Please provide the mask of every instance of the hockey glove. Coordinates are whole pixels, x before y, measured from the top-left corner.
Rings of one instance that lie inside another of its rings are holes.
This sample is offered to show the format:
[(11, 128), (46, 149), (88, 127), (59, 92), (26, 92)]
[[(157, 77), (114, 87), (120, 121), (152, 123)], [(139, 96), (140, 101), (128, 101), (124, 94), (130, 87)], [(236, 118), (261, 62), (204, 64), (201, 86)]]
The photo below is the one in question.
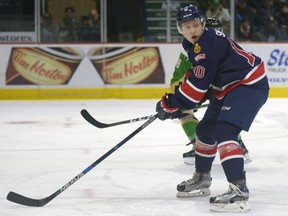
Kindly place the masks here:
[(161, 120), (171, 119), (178, 118), (182, 115), (182, 113), (180, 109), (172, 106), (171, 103), (171, 96), (174, 94), (165, 94), (159, 102), (157, 102), (156, 107), (156, 111), (158, 115), (158, 118)]

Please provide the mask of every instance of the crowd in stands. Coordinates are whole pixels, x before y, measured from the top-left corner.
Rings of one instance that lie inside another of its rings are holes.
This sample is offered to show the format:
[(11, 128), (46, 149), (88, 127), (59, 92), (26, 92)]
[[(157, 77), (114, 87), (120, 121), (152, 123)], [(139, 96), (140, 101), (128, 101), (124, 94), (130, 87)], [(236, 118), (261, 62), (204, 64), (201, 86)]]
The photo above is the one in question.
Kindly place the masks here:
[(75, 11), (74, 7), (69, 6), (65, 8), (64, 13), (65, 14), (62, 20), (55, 25), (52, 18), (51, 14), (45, 12), (42, 16), (41, 25), (41, 41), (44, 42), (100, 42), (100, 15), (96, 9), (92, 9), (87, 16), (81, 16), (80, 20), (75, 19)]
[(235, 33), (236, 37), (235, 39), (239, 41), (265, 41), (269, 42), (282, 41), (288, 40), (288, 1), (286, 0), (238, 0), (236, 5), (235, 12), (235, 26), (236, 30)]
[[(286, 41), (288, 40), (288, 0), (235, 0), (235, 32), (235, 41), (265, 41), (269, 42)], [(214, 16), (218, 17), (221, 22), (223, 26), (224, 31), (228, 36), (230, 33), (230, 0), (203, 0), (199, 1), (199, 5), (204, 12), (207, 17)]]
[[(235, 0), (235, 28), (234, 33), (236, 41), (262, 41), (269, 42), (288, 41), (288, 0)], [(98, 12), (96, 9), (92, 9), (87, 16), (82, 16), (79, 21), (75, 17), (75, 9), (72, 7), (66, 7), (64, 12), (65, 16), (57, 26), (53, 25), (53, 19), (49, 13), (44, 13), (41, 22), (41, 42), (100, 42), (100, 17)], [(200, 7), (207, 17), (217, 16), (222, 23), (225, 34), (230, 35), (230, 23), (231, 19), (230, 6), (230, 0), (202, 0), (197, 2), (198, 6)], [(124, 40), (132, 41), (133, 37), (130, 32), (125, 32), (125, 34), (119, 34), (119, 38), (129, 38)]]

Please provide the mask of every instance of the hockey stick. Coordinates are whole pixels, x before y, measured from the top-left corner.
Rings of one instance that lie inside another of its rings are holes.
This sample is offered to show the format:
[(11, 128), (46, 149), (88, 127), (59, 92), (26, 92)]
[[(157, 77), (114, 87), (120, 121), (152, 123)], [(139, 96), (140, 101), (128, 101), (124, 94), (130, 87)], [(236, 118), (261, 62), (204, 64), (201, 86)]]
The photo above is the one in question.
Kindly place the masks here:
[(101, 129), (104, 128), (115, 126), (123, 124), (131, 123), (144, 120), (150, 119), (154, 115), (143, 116), (145, 117), (140, 117), (133, 119), (125, 120), (117, 122), (111, 123), (104, 123), (100, 122), (91, 116), (91, 115), (87, 110), (83, 109), (81, 112), (81, 114), (85, 120), (89, 121), (88, 122), (96, 127), (101, 128)]
[[(120, 125), (130, 123), (132, 123), (149, 119), (153, 117), (153, 115), (150, 115), (142, 117), (135, 118), (112, 123), (104, 123), (97, 120), (93, 117), (91, 115), (87, 110), (83, 109), (82, 111), (81, 109), (81, 114), (85, 120), (86, 120), (91, 124), (96, 127), (103, 129), (104, 128)], [(208, 107), (209, 104), (205, 104), (195, 108), (196, 109), (207, 107)]]
[(41, 199), (37, 199), (29, 198), (27, 197), (14, 192), (10, 191), (7, 196), (7, 200), (16, 203), (28, 206), (40, 207), (45, 205), (48, 203), (60, 194), (81, 178), (101, 162), (118, 149), (137, 134), (145, 128), (150, 124), (156, 119), (157, 119), (157, 113), (150, 118), (143, 124), (133, 132), (116, 145), (102, 156), (85, 169), (80, 173), (63, 186), (55, 192), (49, 196), (45, 198)]

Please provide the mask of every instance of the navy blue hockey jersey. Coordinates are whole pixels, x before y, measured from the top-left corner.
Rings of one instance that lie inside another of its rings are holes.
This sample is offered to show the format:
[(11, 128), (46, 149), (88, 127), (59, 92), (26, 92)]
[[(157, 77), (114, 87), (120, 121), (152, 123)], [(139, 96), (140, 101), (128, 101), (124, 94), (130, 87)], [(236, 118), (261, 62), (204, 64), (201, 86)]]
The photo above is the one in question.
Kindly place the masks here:
[(240, 85), (251, 85), (265, 77), (265, 73), (264, 64), (258, 56), (244, 50), (236, 43), (223, 33), (210, 28), (206, 28), (198, 41), (194, 45), (184, 38), (182, 45), (194, 67), (190, 69), (190, 74), (186, 81), (175, 92), (175, 94), (172, 98), (172, 104), (182, 109), (192, 109), (198, 104), (207, 91), (211, 84), (214, 90), (214, 95), (217, 99), (221, 99), (231, 90)]

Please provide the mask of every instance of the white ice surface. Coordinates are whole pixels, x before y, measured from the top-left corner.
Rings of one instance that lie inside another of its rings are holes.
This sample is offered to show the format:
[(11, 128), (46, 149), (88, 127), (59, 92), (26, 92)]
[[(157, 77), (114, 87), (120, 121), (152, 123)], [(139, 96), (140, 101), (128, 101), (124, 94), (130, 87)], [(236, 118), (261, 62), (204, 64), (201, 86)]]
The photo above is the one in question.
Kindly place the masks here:
[[(99, 129), (92, 126), (81, 117), (80, 110), (85, 108), (98, 120), (109, 123), (154, 114), (156, 100), (83, 100), (79, 101), (0, 101), (0, 216), (77, 216), (173, 216), (234, 215), (230, 213), (214, 213), (209, 211), (208, 197), (189, 199), (182, 199), (176, 198), (176, 184), (191, 177), (194, 170), (194, 166), (184, 165), (181, 154), (191, 149), (185, 145), (188, 141), (177, 120), (155, 121), (103, 161), (65, 191), (43, 207), (29, 207), (16, 204), (5, 199), (9, 191), (13, 191), (31, 198), (44, 198), (55, 192), (139, 127), (143, 122), (134, 123), (103, 129)], [(247, 180), (250, 191), (250, 199), (251, 211), (244, 214), (256, 216), (288, 215), (288, 142), (288, 99), (269, 99), (257, 116), (249, 132), (243, 132), (242, 137), (249, 151), (253, 161), (249, 164), (245, 165), (247, 173)], [(213, 182), (211, 188), (212, 196), (226, 191), (228, 186), (217, 154), (212, 171)], [(196, 114), (200, 119), (203, 115), (204, 110), (199, 110)]]

